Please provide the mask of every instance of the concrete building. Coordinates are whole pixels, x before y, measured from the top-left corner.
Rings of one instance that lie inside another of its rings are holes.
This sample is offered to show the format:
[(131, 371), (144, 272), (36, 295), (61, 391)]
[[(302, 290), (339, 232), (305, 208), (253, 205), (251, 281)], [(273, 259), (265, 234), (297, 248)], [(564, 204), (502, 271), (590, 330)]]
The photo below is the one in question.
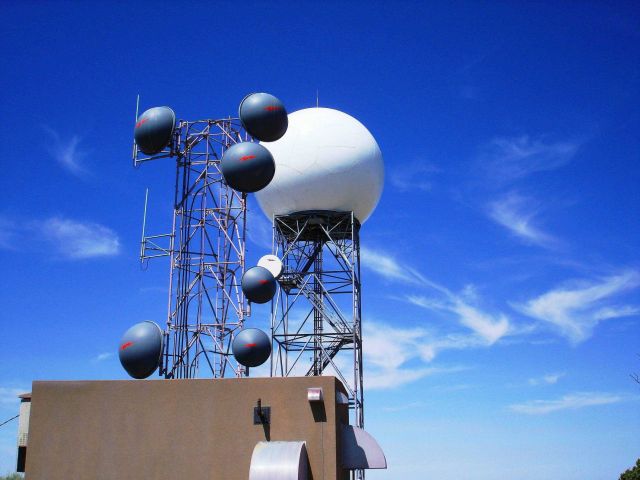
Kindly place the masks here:
[(26, 480), (64, 480), (75, 479), (120, 480), (132, 478), (162, 480), (246, 480), (281, 479), (346, 480), (354, 468), (386, 468), (385, 456), (375, 441), (362, 430), (348, 425), (349, 416), (346, 390), (335, 377), (315, 377), (199, 379), (146, 381), (37, 381), (33, 383), (26, 463)]

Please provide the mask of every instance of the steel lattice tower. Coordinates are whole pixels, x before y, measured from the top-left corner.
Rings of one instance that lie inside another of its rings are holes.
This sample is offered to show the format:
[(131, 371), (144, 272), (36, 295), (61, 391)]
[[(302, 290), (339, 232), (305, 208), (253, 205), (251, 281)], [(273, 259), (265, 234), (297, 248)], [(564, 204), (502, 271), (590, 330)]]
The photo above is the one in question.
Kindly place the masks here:
[(272, 332), (273, 352), (271, 360), (272, 376), (282, 376), (335, 374), (344, 384), (349, 394), (349, 403), (354, 412), (354, 425), (364, 427), (360, 279), (359, 222), (351, 212), (313, 211), (276, 216), (273, 221), (275, 254), (282, 259), (283, 269), (272, 311)]
[(146, 236), (144, 222), (140, 255), (142, 261), (157, 257), (168, 256), (170, 261), (168, 311), (165, 334), (165, 347), (159, 372), (166, 378), (222, 377), (230, 375), (243, 376), (245, 369), (235, 361), (231, 352), (231, 343), (236, 332), (241, 328), (249, 310), (241, 288), (241, 278), (245, 268), (246, 195), (238, 192), (226, 185), (220, 170), (220, 160), (225, 150), (236, 143), (247, 140), (247, 136), (236, 119), (181, 121), (177, 123), (170, 145), (158, 155), (142, 158), (134, 145), (134, 165), (164, 157), (176, 157), (176, 181), (172, 233)]

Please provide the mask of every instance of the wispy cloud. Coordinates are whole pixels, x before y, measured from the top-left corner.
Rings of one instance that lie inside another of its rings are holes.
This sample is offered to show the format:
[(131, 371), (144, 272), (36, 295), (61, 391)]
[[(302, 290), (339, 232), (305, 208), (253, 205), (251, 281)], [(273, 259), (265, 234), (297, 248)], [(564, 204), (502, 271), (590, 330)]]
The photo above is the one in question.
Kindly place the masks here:
[(441, 373), (454, 372), (459, 370), (453, 369), (446, 369), (435, 367), (422, 367), (424, 368), (412, 369), (408, 368), (402, 369), (391, 369), (391, 368), (375, 370), (369, 370), (365, 379), (365, 387), (369, 390), (377, 390), (397, 388), (406, 384), (412, 383), (430, 375)]
[(12, 250), (16, 248), (16, 227), (15, 223), (6, 218), (0, 217), (0, 249)]
[(100, 224), (89, 222), (82, 222), (58, 217), (54, 217), (45, 221), (42, 225), (42, 231), (45, 238), (52, 243), (63, 256), (73, 259), (83, 259), (96, 257), (117, 255), (120, 251), (120, 242), (117, 234), (112, 230)]
[(19, 401), (18, 395), (31, 391), (26, 389), (6, 387), (0, 387), (0, 405), (9, 405), (18, 404), (20, 400)]
[(71, 259), (81, 259), (104, 256), (110, 256), (118, 254), (120, 250), (120, 241), (118, 235), (112, 230), (102, 225), (91, 222), (84, 222), (58, 217), (52, 217), (42, 220), (30, 220), (19, 222), (0, 217), (0, 248), (10, 250), (31, 249), (39, 242), (49, 242), (63, 257)]
[(502, 182), (508, 182), (520, 179), (537, 172), (553, 170), (565, 165), (573, 159), (580, 146), (580, 142), (574, 141), (548, 142), (543, 139), (533, 139), (527, 135), (516, 137), (504, 137), (496, 138), (487, 145), (481, 155), (480, 160), (483, 166), (490, 174), (492, 179)]
[(106, 352), (99, 354), (95, 357), (93, 359), (94, 362), (100, 362), (105, 361), (112, 358), (115, 354), (112, 352)]
[(387, 412), (397, 412), (401, 411), (414, 409), (419, 408), (424, 408), (426, 405), (426, 403), (422, 401), (416, 401), (392, 406), (382, 407), (381, 410)]
[(429, 360), (433, 360), (440, 352), (448, 350), (462, 350), (474, 348), (485, 347), (489, 345), (483, 338), (475, 334), (469, 334), (452, 333), (444, 335), (429, 335), (425, 337), (420, 347), (422, 357)]
[(448, 295), (443, 300), (434, 300), (424, 296), (410, 295), (406, 296), (406, 299), (413, 304), (432, 311), (443, 311), (453, 313), (460, 324), (470, 329), (478, 335), (482, 341), (475, 345), (484, 343), (490, 345), (509, 333), (510, 327), (510, 323), (508, 317), (502, 313), (495, 315), (484, 312), (466, 302), (460, 297), (448, 291)]
[[(392, 256), (382, 251), (362, 248), (362, 266), (389, 280), (422, 287), (434, 294), (436, 298), (423, 295), (408, 295), (404, 298), (411, 303), (426, 309), (447, 312), (453, 314), (460, 324), (472, 330), (487, 344), (492, 344), (508, 333), (510, 328), (510, 323), (508, 317), (502, 313), (495, 315), (482, 311), (470, 302), (478, 297), (474, 287), (467, 284), (461, 294), (456, 294), (445, 287), (429, 279), (413, 268), (400, 262)], [(469, 341), (465, 337), (465, 344)]]
[(433, 174), (439, 172), (439, 168), (432, 164), (427, 162), (416, 162), (416, 163), (405, 165), (400, 169), (395, 169), (390, 175), (390, 184), (401, 192), (412, 191), (430, 191), (432, 188), (432, 182), (430, 178)]
[(388, 280), (397, 281), (407, 284), (428, 286), (430, 282), (415, 269), (407, 265), (402, 264), (392, 256), (385, 252), (371, 249), (366, 247), (361, 247), (361, 256), (362, 266), (366, 268)]
[(549, 248), (558, 245), (558, 240), (535, 225), (535, 218), (538, 213), (536, 207), (530, 199), (522, 196), (515, 192), (511, 192), (500, 199), (490, 203), (488, 207), (488, 213), (491, 219), (508, 230), (514, 235), (527, 243)]
[(590, 337), (597, 324), (603, 320), (640, 314), (640, 307), (632, 305), (611, 305), (611, 298), (626, 291), (637, 288), (640, 284), (640, 274), (635, 271), (627, 271), (595, 281), (578, 281), (566, 286), (559, 287), (530, 300), (523, 304), (515, 304), (514, 308), (531, 317), (551, 325), (562, 335), (575, 344), (585, 340)]
[(474, 388), (474, 386), (470, 384), (455, 384), (451, 385), (437, 385), (430, 389), (434, 392), (443, 393), (447, 393), (458, 392)]
[(466, 326), (486, 340), (489, 345), (494, 343), (508, 333), (510, 325), (507, 317), (503, 314), (492, 315), (481, 311), (456, 297), (447, 309), (458, 315), (460, 323)]
[(629, 399), (623, 396), (609, 393), (585, 392), (579, 393), (569, 394), (557, 399), (551, 400), (534, 400), (518, 404), (509, 405), (509, 409), (515, 412), (531, 415), (543, 415), (564, 410), (573, 410), (593, 406), (612, 404), (621, 402)]
[(45, 127), (45, 128), (52, 140), (49, 152), (58, 163), (62, 167), (74, 175), (81, 177), (86, 176), (88, 172), (82, 163), (88, 154), (80, 149), (81, 138), (75, 134), (69, 140), (63, 140), (57, 132), (51, 128)]
[(364, 324), (363, 340), (364, 356), (367, 371), (367, 375), (365, 380), (367, 389), (385, 389), (396, 388), (406, 384), (414, 382), (430, 375), (456, 372), (467, 369), (463, 367), (443, 367), (427, 366), (426, 363), (431, 361), (433, 357), (430, 351), (424, 349), (424, 345), (430, 336), (426, 330), (420, 328), (403, 329), (369, 321)]
[(539, 377), (529, 378), (528, 383), (531, 386), (549, 385), (553, 385), (557, 383), (566, 373), (549, 373)]

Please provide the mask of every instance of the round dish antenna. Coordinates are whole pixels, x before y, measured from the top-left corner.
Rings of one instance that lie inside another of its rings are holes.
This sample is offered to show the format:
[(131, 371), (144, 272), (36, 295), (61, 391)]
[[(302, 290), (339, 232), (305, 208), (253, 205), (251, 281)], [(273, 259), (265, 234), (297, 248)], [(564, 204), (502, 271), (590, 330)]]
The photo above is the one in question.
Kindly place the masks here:
[(237, 191), (244, 193), (249, 193), (258, 191), (267, 186), (274, 176), (275, 170), (275, 162), (270, 152), (263, 146), (257, 143), (245, 142), (234, 144), (224, 152), (221, 162), (221, 171), (227, 184)]
[(176, 118), (175, 114), (171, 108), (167, 107), (155, 107), (146, 111), (138, 117), (134, 132), (134, 139), (139, 149), (145, 154), (150, 155), (154, 155), (160, 152), (169, 144), (175, 128)]
[(253, 328), (249, 328), (239, 332), (234, 339), (232, 345), (232, 351), (237, 361), (246, 367), (256, 367), (264, 363), (269, 357), (271, 353), (271, 342), (267, 334), (261, 330)]
[(302, 211), (319, 210), (345, 212), (352, 211), (361, 224), (370, 216), (378, 202), (383, 188), (384, 170), (382, 154), (373, 136), (358, 120), (340, 111), (324, 108), (311, 108), (290, 113), (287, 134), (277, 141), (263, 145), (271, 152), (276, 163), (275, 176), (268, 186), (259, 192), (256, 197), (262, 209), (270, 220), (276, 215), (284, 215)]
[(126, 331), (120, 343), (119, 350), (119, 358), (123, 367), (131, 377), (138, 379), (143, 379), (148, 377), (159, 367), (163, 349), (163, 333), (159, 326), (155, 323), (150, 321), (145, 321), (135, 325)]
[(276, 293), (277, 283), (275, 278), (269, 270), (261, 266), (257, 266), (249, 269), (245, 272), (242, 278), (241, 284), (243, 292), (249, 301), (260, 304), (266, 303), (270, 301)]
[(267, 93), (252, 93), (244, 98), (240, 104), (239, 109), (239, 116), (243, 126), (251, 136), (261, 141), (270, 142), (277, 140), (283, 136), (287, 130), (288, 123), (287, 112), (282, 102), (274, 96)]
[(282, 273), (283, 269), (283, 265), (280, 259), (275, 255), (268, 254), (260, 258), (257, 265), (266, 269), (272, 274), (274, 278), (278, 279)]

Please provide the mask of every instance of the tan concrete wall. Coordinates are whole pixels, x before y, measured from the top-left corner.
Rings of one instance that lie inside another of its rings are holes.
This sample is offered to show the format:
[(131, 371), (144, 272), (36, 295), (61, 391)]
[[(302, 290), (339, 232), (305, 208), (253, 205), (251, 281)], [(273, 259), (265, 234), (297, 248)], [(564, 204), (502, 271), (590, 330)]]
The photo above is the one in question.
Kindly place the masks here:
[[(306, 441), (313, 480), (331, 480), (344, 478), (337, 456), (337, 436), (339, 421), (345, 421), (345, 409), (341, 406), (336, 413), (335, 390), (344, 387), (333, 377), (301, 377), (297, 378), (260, 378), (197, 380), (40, 382), (34, 382), (26, 470), (26, 480), (123, 480), (127, 479), (164, 480), (247, 480), (252, 452), (256, 442), (267, 440)], [(266, 432), (263, 425), (253, 425), (253, 409), (258, 398), (262, 398), (262, 406), (271, 406), (271, 424)], [(322, 387), (325, 395), (324, 413), (313, 410), (306, 397), (308, 387)]]

